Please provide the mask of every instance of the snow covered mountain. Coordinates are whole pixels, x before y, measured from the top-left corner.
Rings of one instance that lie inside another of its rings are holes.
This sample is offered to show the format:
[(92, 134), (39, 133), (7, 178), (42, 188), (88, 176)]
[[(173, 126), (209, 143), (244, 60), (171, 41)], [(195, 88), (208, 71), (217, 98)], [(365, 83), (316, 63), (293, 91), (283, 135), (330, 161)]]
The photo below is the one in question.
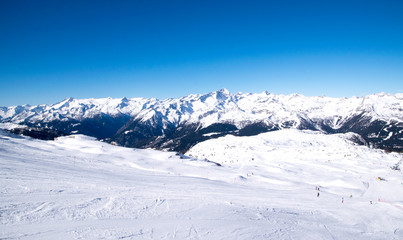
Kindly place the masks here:
[(0, 239), (232, 239), (374, 239), (403, 239), (403, 209), (402, 154), (391, 153), (354, 144), (349, 140), (354, 133), (328, 135), (317, 131), (286, 129), (247, 137), (227, 136), (202, 142), (191, 148), (188, 153), (196, 157), (188, 157), (172, 152), (166, 152), (147, 149), (131, 149), (100, 142), (93, 138), (81, 135), (64, 136), (51, 141), (45, 141), (19, 136), (0, 130)]
[(58, 136), (78, 133), (87, 135), (128, 147), (136, 147), (174, 150), (183, 152), (198, 143), (209, 139), (223, 136), (228, 134), (240, 136), (250, 136), (269, 131), (291, 128), (313, 130), (331, 134), (338, 133), (355, 132), (361, 136), (361, 141), (374, 147), (396, 151), (403, 151), (403, 93), (394, 95), (382, 93), (363, 97), (341, 98), (319, 97), (306, 97), (298, 94), (288, 95), (278, 95), (265, 92), (259, 94), (243, 93), (232, 94), (225, 89), (202, 95), (198, 94), (186, 96), (181, 98), (161, 100), (140, 98), (104, 99), (75, 99), (69, 98), (57, 104), (49, 105), (4, 107), (0, 108), (0, 118), (1, 126), (15, 133), (23, 134), (42, 139), (52, 139)]

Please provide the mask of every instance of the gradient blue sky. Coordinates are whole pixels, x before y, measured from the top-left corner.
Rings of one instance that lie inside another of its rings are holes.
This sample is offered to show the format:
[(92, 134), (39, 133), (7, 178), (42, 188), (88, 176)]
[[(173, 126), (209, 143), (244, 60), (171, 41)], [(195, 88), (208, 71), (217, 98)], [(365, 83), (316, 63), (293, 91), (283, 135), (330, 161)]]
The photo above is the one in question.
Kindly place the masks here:
[(232, 92), (261, 92), (266, 90), (278, 94), (300, 93), (308, 96), (323, 95), (338, 97), (360, 96), (380, 92), (396, 93), (403, 92), (403, 1), (353, 1), (234, 1), (181, 1), (177, 0), (167, 1), (140, 0), (136, 1), (39, 1), (0, 0), (0, 106), (54, 103), (71, 96), (75, 98), (126, 97), (155, 97), (160, 99), (183, 96), (193, 93), (204, 93), (224, 88)]

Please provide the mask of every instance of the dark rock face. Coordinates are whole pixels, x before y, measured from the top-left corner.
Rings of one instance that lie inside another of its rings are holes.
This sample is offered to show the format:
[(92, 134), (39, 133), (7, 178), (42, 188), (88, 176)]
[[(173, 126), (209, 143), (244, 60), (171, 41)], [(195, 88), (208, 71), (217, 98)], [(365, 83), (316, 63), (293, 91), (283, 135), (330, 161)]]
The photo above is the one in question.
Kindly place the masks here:
[(25, 123), (29, 128), (17, 128), (12, 130), (13, 133), (25, 135), (40, 139), (49, 140), (59, 136), (74, 134), (83, 134), (91, 136), (126, 147), (144, 148), (165, 149), (181, 152), (185, 152), (193, 146), (200, 142), (210, 139), (216, 138), (230, 134), (238, 136), (251, 136), (270, 131), (274, 131), (286, 128), (297, 128), (303, 130), (312, 130), (321, 131), (330, 134), (352, 132), (359, 134), (361, 138), (352, 140), (357, 143), (390, 151), (403, 152), (403, 123), (395, 121), (391, 121), (373, 120), (364, 113), (360, 113), (345, 120), (334, 129), (331, 120), (321, 119), (307, 119), (301, 118), (298, 124), (293, 121), (287, 121), (277, 125), (260, 122), (250, 123), (239, 129), (232, 123), (216, 123), (204, 128), (199, 124), (194, 123), (190, 124), (182, 124), (178, 126), (171, 124), (164, 123), (162, 119), (156, 116), (151, 119), (144, 121), (124, 115), (116, 116), (110, 116), (102, 114), (89, 119), (46, 122)]
[(334, 129), (328, 125), (323, 121), (319, 122), (318, 125), (321, 129), (327, 133), (342, 133), (353, 132), (359, 134), (366, 142), (369, 146), (376, 148), (384, 149), (390, 151), (403, 152), (403, 123), (399, 122), (393, 120), (388, 122), (380, 120), (372, 120), (372, 118), (365, 115), (365, 113), (361, 113), (350, 118), (345, 120), (345, 121), (340, 128)]
[(18, 128), (10, 130), (10, 132), (14, 134), (27, 136), (38, 139), (45, 140), (53, 140), (57, 137), (67, 135), (57, 130), (41, 128), (33, 128), (29, 127), (31, 128)]
[(118, 130), (131, 118), (123, 115), (111, 117), (110, 115), (101, 114), (92, 118), (88, 118), (81, 121), (70, 119), (63, 121), (58, 120), (49, 122), (34, 122), (36, 123), (26, 122), (22, 124), (34, 129), (35, 127), (36, 131), (42, 131), (45, 133), (48, 131), (52, 130), (57, 132), (61, 135), (77, 134), (82, 134), (95, 137), (98, 139), (104, 139), (115, 135)]
[(131, 130), (121, 131), (111, 140), (123, 146), (136, 147), (140, 147), (160, 149), (168, 149), (173, 151), (184, 152), (196, 144), (206, 140), (223, 136), (227, 134), (234, 133), (237, 129), (235, 125), (224, 123), (218, 123), (210, 125), (206, 128), (201, 128), (200, 124), (188, 124), (177, 127), (171, 127), (164, 130), (161, 128), (154, 128), (148, 123), (142, 123), (135, 120), (134, 125), (130, 124)]
[(270, 131), (280, 130), (279, 129), (277, 126), (269, 126), (266, 124), (262, 122), (256, 122), (258, 123), (253, 123), (246, 126), (239, 130), (238, 134), (236, 135), (241, 136), (251, 136)]
[(149, 121), (143, 122), (139, 120), (132, 119), (119, 129), (114, 135), (110, 136), (112, 141), (117, 143), (122, 146), (129, 147), (135, 147), (137, 148), (146, 147), (149, 143), (154, 141), (158, 137), (163, 135), (164, 133), (162, 126), (154, 125)]
[(365, 117), (359, 117), (361, 118), (356, 118), (357, 122), (349, 122), (349, 124), (342, 126), (344, 127), (338, 131), (341, 132), (352, 132), (356, 133), (360, 135), (368, 142), (371, 147), (383, 149), (390, 151), (403, 152), (403, 124), (395, 121), (384, 122), (386, 121), (377, 120), (370, 122), (366, 121)]

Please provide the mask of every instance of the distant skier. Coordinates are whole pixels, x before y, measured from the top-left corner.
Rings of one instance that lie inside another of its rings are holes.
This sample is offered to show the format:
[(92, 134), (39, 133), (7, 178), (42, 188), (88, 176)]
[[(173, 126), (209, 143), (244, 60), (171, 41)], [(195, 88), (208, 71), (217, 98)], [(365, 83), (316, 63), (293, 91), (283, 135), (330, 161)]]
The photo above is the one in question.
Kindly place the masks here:
[(320, 194), (320, 193), (318, 191), (317, 196), (318, 198)]
[(344, 197), (342, 197), (342, 203), (344, 203)]

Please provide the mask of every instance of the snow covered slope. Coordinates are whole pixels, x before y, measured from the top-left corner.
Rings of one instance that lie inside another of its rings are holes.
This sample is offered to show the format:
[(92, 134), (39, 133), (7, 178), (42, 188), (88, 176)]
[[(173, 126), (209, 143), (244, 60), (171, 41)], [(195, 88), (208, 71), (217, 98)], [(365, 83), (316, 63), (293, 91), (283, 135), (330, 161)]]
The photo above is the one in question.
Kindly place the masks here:
[[(353, 134), (326, 135), (312, 131), (284, 130), (248, 137), (229, 136), (200, 143), (191, 149), (188, 153), (201, 158), (190, 158), (170, 152), (124, 148), (97, 141), (93, 138), (80, 135), (60, 137), (53, 141), (43, 141), (14, 135), (0, 130), (0, 239), (367, 239), (403, 239), (403, 180), (401, 171), (391, 169), (401, 167), (402, 155), (355, 145), (349, 141)], [(378, 176), (385, 180), (377, 180)]]
[(185, 151), (198, 142), (228, 134), (243, 136), (287, 128), (292, 128), (316, 130), (328, 133), (339, 133), (354, 132), (359, 134), (369, 143), (376, 147), (398, 151), (403, 151), (403, 94), (392, 95), (383, 93), (363, 97), (341, 98), (319, 97), (306, 97), (298, 94), (288, 95), (277, 95), (265, 92), (259, 94), (243, 93), (230, 94), (226, 89), (202, 95), (198, 94), (186, 96), (181, 98), (161, 100), (140, 98), (104, 99), (84, 99), (80, 100), (69, 98), (59, 103), (52, 105), (6, 107), (0, 108), (0, 122), (5, 123), (17, 123), (31, 127), (31, 132), (25, 129), (13, 131), (43, 139), (43, 135), (49, 135), (51, 139), (56, 136), (79, 133), (118, 143), (123, 146), (163, 149), (168, 149), (178, 151)]

